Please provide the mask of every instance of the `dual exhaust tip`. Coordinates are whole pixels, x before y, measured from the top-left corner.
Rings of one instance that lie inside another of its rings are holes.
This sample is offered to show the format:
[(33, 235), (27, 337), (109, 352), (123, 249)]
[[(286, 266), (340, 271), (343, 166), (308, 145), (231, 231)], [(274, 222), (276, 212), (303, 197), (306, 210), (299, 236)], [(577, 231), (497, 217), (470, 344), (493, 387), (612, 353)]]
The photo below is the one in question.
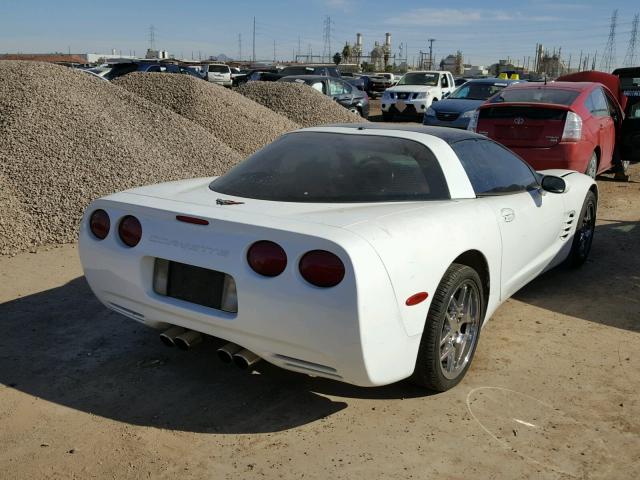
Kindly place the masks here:
[[(245, 370), (257, 363), (261, 360), (261, 357), (250, 351), (240, 346), (233, 343), (228, 343), (217, 350), (218, 358), (224, 363), (229, 364), (233, 363), (238, 367)], [(161, 340), (166, 346), (175, 346), (182, 350), (187, 350), (200, 343), (204, 340), (204, 334), (178, 326), (174, 326), (159, 335)]]
[(244, 370), (246, 370), (253, 365), (260, 361), (261, 359), (258, 355), (233, 343), (229, 343), (219, 348), (217, 351), (219, 359), (224, 363), (229, 364), (233, 363), (238, 367)]

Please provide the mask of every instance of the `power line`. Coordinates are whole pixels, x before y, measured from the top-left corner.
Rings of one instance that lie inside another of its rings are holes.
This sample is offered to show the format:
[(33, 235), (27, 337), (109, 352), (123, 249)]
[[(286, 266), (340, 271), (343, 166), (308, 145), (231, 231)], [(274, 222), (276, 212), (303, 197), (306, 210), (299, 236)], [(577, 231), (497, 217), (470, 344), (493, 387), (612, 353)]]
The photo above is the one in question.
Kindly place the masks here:
[(636, 66), (636, 49), (637, 41), (638, 25), (640, 17), (640, 14), (635, 14), (634, 17), (632, 26), (630, 42), (624, 59), (623, 66), (628, 67), (632, 67)]
[(600, 62), (600, 70), (609, 73), (614, 68), (616, 64), (615, 55), (615, 42), (616, 28), (618, 11), (617, 9), (613, 11), (611, 19), (610, 30), (608, 39), (602, 56)]

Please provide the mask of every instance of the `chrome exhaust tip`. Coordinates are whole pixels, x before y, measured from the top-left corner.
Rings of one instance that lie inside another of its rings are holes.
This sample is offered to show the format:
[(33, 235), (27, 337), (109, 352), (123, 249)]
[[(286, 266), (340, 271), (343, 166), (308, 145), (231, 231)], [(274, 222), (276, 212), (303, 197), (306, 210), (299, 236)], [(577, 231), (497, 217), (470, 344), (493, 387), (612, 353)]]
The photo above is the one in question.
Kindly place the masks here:
[(189, 330), (174, 338), (173, 341), (176, 346), (182, 350), (188, 350), (194, 346), (202, 342), (204, 337), (201, 333), (195, 331)]
[(250, 351), (246, 349), (242, 349), (242, 350), (233, 355), (233, 360), (236, 366), (244, 370), (247, 369), (261, 360), (261, 357)]
[(180, 335), (187, 331), (185, 328), (177, 326), (172, 326), (172, 327), (160, 334), (160, 339), (166, 346), (171, 347), (175, 346), (175, 338)]
[(223, 363), (230, 364), (233, 362), (233, 355), (241, 351), (242, 347), (233, 343), (228, 343), (223, 346), (217, 349), (217, 353), (219, 358)]

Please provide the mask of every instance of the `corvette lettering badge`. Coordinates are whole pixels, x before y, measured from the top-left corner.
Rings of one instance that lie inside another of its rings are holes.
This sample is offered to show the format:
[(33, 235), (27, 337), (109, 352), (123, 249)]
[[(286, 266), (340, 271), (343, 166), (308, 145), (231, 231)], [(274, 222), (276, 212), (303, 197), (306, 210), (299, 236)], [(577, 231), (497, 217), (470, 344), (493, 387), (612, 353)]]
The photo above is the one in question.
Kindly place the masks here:
[(230, 200), (216, 199), (216, 204), (219, 205), (236, 205), (243, 204), (246, 202), (242, 202)]

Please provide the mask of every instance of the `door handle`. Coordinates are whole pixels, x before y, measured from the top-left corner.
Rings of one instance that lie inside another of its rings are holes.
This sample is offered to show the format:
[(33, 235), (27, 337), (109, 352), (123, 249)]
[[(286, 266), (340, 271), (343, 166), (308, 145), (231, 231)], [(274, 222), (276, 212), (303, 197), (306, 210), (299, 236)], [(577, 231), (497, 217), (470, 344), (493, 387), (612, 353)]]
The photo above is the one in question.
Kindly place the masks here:
[(501, 211), (501, 215), (504, 221), (506, 222), (510, 222), (514, 220), (515, 218), (515, 213), (512, 209), (508, 208), (503, 208)]

